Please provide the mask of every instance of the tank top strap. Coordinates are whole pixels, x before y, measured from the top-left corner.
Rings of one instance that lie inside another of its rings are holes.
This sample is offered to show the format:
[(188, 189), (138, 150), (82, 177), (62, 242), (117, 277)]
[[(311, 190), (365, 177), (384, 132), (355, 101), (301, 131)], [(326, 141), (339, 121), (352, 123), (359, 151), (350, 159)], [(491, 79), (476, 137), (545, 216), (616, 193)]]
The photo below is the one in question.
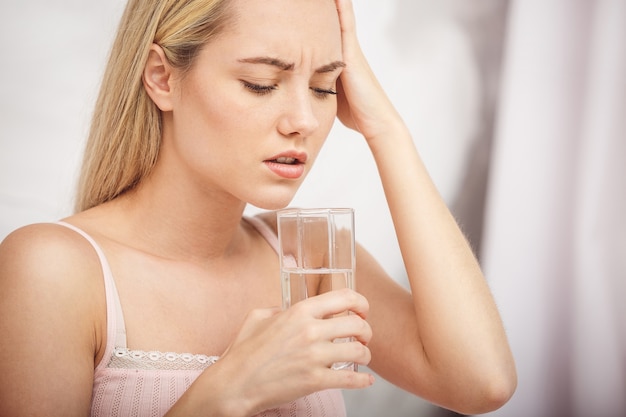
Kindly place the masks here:
[(252, 216), (243, 218), (249, 223), (256, 228), (256, 229), (266, 240), (278, 255), (279, 251), (279, 247), (277, 234), (275, 232), (265, 221), (260, 218), (256, 216)]
[(111, 269), (104, 252), (92, 237), (82, 230), (75, 226), (60, 220), (57, 224), (68, 228), (76, 232), (85, 238), (91, 245), (97, 254), (101, 264), (105, 288), (107, 315), (107, 341), (102, 361), (98, 364), (97, 368), (106, 367), (108, 360), (105, 359), (112, 357), (114, 347), (126, 347), (126, 332), (123, 313), (119, 297)]

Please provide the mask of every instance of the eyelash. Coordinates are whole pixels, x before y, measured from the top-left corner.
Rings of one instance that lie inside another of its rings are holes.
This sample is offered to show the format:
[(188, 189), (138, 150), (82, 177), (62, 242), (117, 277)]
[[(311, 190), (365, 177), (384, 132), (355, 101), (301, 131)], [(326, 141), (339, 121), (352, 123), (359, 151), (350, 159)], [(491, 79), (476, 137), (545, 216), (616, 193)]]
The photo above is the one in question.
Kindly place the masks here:
[(275, 85), (262, 85), (251, 83), (246, 81), (242, 81), (243, 84), (245, 88), (246, 88), (255, 94), (262, 96), (270, 93), (277, 88)]
[[(262, 85), (251, 83), (246, 81), (242, 81), (244, 87), (252, 92), (257, 95), (262, 96), (269, 94), (273, 91), (277, 89), (277, 85)], [(328, 90), (314, 87), (310, 87), (311, 91), (320, 99), (324, 99), (328, 98), (328, 96), (337, 94), (337, 92), (333, 90)]]
[(326, 99), (327, 98), (331, 95), (337, 95), (337, 92), (333, 90), (328, 90), (319, 88), (315, 88), (311, 87), (310, 89), (313, 91), (316, 96), (322, 99)]

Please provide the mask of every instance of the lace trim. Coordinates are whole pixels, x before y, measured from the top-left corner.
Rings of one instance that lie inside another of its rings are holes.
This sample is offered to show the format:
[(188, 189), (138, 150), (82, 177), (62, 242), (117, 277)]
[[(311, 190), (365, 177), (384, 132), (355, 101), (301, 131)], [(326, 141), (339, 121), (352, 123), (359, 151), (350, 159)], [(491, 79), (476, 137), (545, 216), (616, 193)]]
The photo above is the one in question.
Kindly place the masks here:
[(210, 356), (199, 354), (165, 352), (151, 351), (150, 352), (135, 350), (131, 350), (127, 348), (116, 347), (108, 365), (109, 368), (135, 369), (150, 370), (197, 370), (201, 371), (205, 369), (219, 360), (219, 356)]

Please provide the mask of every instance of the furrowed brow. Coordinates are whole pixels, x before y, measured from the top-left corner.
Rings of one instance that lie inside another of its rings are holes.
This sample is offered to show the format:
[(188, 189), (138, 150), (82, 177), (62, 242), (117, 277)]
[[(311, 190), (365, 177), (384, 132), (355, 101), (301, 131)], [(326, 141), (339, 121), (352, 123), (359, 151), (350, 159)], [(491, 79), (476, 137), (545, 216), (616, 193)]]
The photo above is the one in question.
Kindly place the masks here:
[(248, 58), (240, 59), (239, 62), (246, 63), (259, 64), (263, 64), (273, 66), (285, 71), (293, 70), (296, 64), (285, 62), (279, 59), (268, 57), (256, 57), (252, 58)]
[[(238, 61), (244, 63), (258, 64), (262, 64), (276, 67), (284, 71), (289, 71), (295, 69), (295, 64), (286, 62), (276, 58), (268, 57), (255, 57), (251, 58), (243, 58)], [(335, 61), (329, 64), (324, 65), (316, 69), (315, 72), (320, 74), (325, 73), (333, 72), (340, 68), (344, 68), (346, 65), (343, 61)]]

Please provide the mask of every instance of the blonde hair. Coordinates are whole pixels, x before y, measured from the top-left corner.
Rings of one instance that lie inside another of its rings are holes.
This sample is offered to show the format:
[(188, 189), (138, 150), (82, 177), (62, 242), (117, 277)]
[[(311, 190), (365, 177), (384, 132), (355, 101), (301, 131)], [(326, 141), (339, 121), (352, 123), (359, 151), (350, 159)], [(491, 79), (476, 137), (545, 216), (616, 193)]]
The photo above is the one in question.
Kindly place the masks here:
[(155, 43), (161, 46), (170, 64), (184, 73), (190, 68), (203, 45), (222, 32), (228, 18), (227, 8), (228, 0), (129, 0), (121, 20), (104, 75), (99, 95), (96, 102), (79, 181), (75, 209), (81, 211), (111, 200), (136, 186), (153, 168), (159, 151), (161, 138), (161, 113), (144, 90), (142, 78), (151, 45)]

